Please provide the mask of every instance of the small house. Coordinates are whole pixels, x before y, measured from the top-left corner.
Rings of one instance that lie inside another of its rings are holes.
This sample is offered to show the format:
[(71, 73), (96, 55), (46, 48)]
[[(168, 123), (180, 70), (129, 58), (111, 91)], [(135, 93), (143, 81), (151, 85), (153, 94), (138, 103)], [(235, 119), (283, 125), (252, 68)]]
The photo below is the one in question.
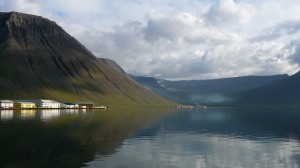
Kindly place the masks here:
[(3, 109), (13, 108), (14, 102), (9, 100), (0, 100), (0, 108)]

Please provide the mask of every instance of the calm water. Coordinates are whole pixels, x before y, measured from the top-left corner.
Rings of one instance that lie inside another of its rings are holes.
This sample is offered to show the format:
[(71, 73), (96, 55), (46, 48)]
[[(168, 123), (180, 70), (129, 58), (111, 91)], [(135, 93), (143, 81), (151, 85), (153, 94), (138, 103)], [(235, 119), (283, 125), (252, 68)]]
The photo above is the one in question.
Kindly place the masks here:
[(224, 167), (228, 168), (235, 167), (246, 167), (295, 168), (300, 167), (300, 109), (202, 109), (190, 110), (119, 108), (108, 110), (42, 110), (38, 111), (28, 110), (20, 111), (2, 110), (0, 124), (0, 167), (31, 167), (86, 167), (90, 168), (99, 167), (135, 168), (160, 167), (196, 167), (205, 168)]

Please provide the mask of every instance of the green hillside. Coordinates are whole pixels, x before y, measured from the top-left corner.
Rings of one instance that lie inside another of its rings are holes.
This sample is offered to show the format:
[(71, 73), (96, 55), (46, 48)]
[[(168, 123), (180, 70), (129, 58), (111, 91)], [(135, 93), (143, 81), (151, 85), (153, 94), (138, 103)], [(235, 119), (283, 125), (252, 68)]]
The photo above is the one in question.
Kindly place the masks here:
[(0, 13), (0, 98), (4, 99), (37, 99), (41, 98), (54, 99), (60, 101), (92, 101), (103, 104), (130, 104), (134, 105), (139, 104), (171, 104), (170, 102), (163, 99), (138, 84), (126, 75), (123, 74), (96, 57), (74, 38), (68, 34), (54, 22), (44, 18), (37, 16), (13, 12), (9, 13)]

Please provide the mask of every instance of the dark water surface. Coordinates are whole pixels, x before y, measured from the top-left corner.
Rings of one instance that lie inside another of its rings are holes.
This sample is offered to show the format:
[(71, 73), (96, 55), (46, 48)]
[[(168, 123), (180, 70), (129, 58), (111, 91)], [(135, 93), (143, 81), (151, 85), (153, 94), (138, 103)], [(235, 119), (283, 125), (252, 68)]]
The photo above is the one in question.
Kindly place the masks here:
[(214, 167), (238, 168), (243, 167), (256, 168), (266, 167), (275, 168), (279, 167), (286, 168), (295, 168), (300, 167), (300, 109), (205, 109), (183, 110), (152, 108), (116, 108), (109, 110), (40, 110), (36, 111), (32, 110), (17, 111), (7, 110), (0, 111), (1, 115), (0, 126), (0, 167), (24, 168), (47, 167), (87, 167), (91, 168), (98, 167), (136, 168), (177, 167), (197, 167), (201, 168)]

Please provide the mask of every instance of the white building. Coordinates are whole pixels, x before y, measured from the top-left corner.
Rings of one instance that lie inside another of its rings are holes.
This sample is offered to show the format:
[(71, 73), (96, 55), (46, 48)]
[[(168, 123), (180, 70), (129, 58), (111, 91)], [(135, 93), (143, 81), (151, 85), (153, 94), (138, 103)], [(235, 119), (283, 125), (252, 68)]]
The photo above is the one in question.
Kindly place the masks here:
[(5, 109), (9, 108), (13, 108), (14, 102), (9, 100), (0, 100), (0, 108), (5, 108)]
[(80, 105), (76, 104), (65, 102), (66, 103), (62, 103), (59, 105), (63, 108), (72, 108), (70, 109), (75, 108), (79, 108), (79, 106)]
[(60, 103), (56, 101), (52, 100), (48, 100), (42, 99), (40, 100), (34, 100), (34, 103), (35, 101), (37, 107), (40, 108), (60, 108)]

